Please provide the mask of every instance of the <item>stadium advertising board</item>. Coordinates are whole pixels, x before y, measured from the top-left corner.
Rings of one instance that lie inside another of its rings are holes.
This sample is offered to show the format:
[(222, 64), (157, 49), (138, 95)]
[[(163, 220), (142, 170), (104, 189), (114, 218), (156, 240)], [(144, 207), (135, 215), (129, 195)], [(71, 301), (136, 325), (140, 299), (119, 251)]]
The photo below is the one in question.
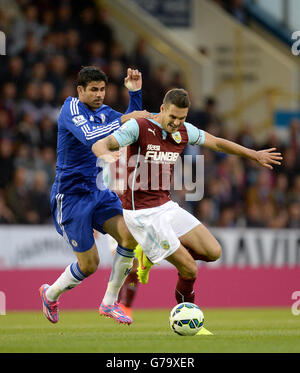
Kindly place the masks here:
[[(291, 229), (287, 230), (249, 229), (211, 229), (223, 248), (222, 256), (219, 260), (213, 263), (198, 262), (200, 266), (205, 266), (209, 268), (230, 267), (292, 267), (300, 266), (300, 231)], [(30, 227), (18, 226), (0, 228), (0, 269), (28, 268), (62, 268), (74, 260), (74, 254), (63, 238), (59, 236), (52, 226), (34, 226)], [(96, 241), (99, 251), (102, 267), (110, 267), (112, 260), (111, 252), (115, 246), (115, 241), (108, 236), (97, 234)], [(159, 267), (169, 267), (168, 263), (164, 261)]]

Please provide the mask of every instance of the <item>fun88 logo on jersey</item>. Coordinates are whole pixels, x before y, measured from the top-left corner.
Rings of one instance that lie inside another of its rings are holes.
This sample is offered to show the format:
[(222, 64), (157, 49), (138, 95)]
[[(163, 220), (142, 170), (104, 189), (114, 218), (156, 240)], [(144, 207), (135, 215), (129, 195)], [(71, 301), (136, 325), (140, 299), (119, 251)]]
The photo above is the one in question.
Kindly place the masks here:
[(5, 36), (4, 32), (0, 31), (0, 55), (6, 55), (6, 34)]

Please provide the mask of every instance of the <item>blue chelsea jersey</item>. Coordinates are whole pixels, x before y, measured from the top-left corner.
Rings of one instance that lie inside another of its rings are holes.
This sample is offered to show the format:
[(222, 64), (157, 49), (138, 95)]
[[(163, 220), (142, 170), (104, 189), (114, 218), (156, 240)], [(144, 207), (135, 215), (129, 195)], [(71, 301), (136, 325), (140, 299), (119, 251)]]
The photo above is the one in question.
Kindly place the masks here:
[[(121, 117), (123, 114), (114, 110), (107, 105), (103, 105), (98, 109), (94, 111), (85, 106), (78, 98), (68, 97), (63, 104), (58, 120), (57, 162), (56, 169), (56, 177), (52, 189), (52, 193), (67, 193), (72, 194), (94, 192), (97, 188), (96, 181), (98, 173), (103, 170), (97, 163), (97, 158), (92, 151), (91, 148), (96, 141), (109, 135), (121, 126)], [(126, 114), (136, 110), (142, 110), (142, 104), (141, 91), (130, 92), (130, 101)]]

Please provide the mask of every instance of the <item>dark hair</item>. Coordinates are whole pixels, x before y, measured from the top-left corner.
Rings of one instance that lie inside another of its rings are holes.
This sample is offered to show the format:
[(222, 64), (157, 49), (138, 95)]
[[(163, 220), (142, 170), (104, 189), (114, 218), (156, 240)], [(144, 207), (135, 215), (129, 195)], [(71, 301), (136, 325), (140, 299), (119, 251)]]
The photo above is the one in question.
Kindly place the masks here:
[(107, 84), (108, 83), (108, 79), (105, 73), (101, 70), (96, 67), (92, 66), (86, 66), (81, 69), (78, 74), (77, 82), (77, 86), (83, 86), (85, 89), (89, 83), (93, 81), (103, 81)]
[(187, 91), (183, 89), (176, 88), (168, 91), (165, 96), (163, 102), (164, 105), (167, 106), (171, 104), (172, 104), (179, 108), (189, 108), (190, 106), (190, 100)]

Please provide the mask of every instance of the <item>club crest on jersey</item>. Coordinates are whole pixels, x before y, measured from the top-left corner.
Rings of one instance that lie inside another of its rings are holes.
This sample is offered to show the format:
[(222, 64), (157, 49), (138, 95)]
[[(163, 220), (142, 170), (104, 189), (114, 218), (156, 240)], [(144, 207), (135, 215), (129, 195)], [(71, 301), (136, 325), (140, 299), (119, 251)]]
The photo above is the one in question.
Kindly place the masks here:
[(106, 118), (105, 114), (101, 113), (100, 116), (102, 123), (105, 123)]
[(166, 240), (165, 240), (161, 242), (160, 245), (162, 249), (167, 250), (170, 248), (170, 245), (168, 241)]
[(76, 242), (73, 238), (71, 241), (72, 246), (77, 247), (78, 245), (77, 240)]
[(180, 132), (175, 132), (177, 133), (173, 133), (172, 136), (172, 137), (175, 141), (175, 142), (179, 144), (182, 140)]

